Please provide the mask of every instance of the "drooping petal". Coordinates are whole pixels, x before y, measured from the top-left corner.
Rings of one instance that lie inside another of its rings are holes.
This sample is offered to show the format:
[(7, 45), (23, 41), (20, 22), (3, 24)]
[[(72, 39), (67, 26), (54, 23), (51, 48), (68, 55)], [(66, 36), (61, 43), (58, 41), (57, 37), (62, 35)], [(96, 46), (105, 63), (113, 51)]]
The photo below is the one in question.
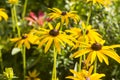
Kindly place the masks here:
[(24, 44), (28, 50), (29, 48), (30, 50), (30, 44), (28, 40), (25, 40)]
[(88, 52), (92, 51), (89, 49), (82, 49), (84, 50), (80, 50), (74, 53), (71, 57), (75, 57), (76, 58), (88, 53)]
[(54, 41), (55, 47), (56, 47), (58, 52), (60, 53), (61, 49), (59, 42), (57, 39), (54, 39)]
[(101, 50), (101, 52), (115, 60), (119, 63), (120, 63), (120, 57), (115, 51), (111, 50)]
[(53, 41), (53, 39), (54, 38), (50, 37), (46, 45), (45, 49), (45, 53), (48, 51)]

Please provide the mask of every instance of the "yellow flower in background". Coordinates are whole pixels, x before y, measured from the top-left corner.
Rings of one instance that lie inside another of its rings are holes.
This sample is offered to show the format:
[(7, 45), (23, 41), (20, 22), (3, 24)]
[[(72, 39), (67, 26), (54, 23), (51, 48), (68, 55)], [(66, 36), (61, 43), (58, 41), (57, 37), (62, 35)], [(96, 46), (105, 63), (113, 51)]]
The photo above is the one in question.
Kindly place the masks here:
[(91, 42), (87, 44), (82, 43), (84, 44), (84, 48), (80, 50), (79, 50), (72, 55), (72, 57), (75, 57), (76, 58), (86, 54), (88, 54), (87, 57), (86, 63), (89, 64), (87, 63), (91, 62), (91, 65), (96, 59), (97, 57), (98, 59), (101, 63), (102, 63), (104, 60), (106, 64), (109, 65), (108, 57), (109, 57), (115, 60), (119, 63), (120, 63), (120, 56), (115, 52), (114, 48), (120, 47), (120, 45), (114, 45), (108, 46), (104, 46), (105, 41), (103, 39), (102, 41), (96, 42)]
[(67, 76), (66, 78), (73, 80), (101, 80), (101, 78), (105, 76), (105, 74), (93, 73), (92, 75), (93, 67), (94, 66), (91, 66), (88, 71), (84, 69), (83, 69), (79, 72), (73, 71), (75, 70), (70, 69), (70, 72), (74, 74), (74, 76)]
[(51, 19), (61, 18), (61, 20), (62, 24), (66, 23), (67, 26), (69, 23), (69, 18), (73, 19), (76, 24), (80, 19), (78, 15), (76, 13), (78, 12), (74, 11), (66, 12), (68, 11), (62, 11), (57, 8), (51, 8), (53, 9), (49, 8), (51, 11), (54, 11), (48, 14), (49, 15)]
[(36, 78), (38, 77), (40, 73), (37, 72), (37, 70), (33, 70), (31, 73), (29, 70), (28, 75), (30, 76), (26, 76), (26, 80), (42, 80), (40, 78)]
[(7, 79), (13, 79), (14, 77), (14, 73), (12, 68), (5, 68), (5, 72), (2, 73), (6, 76)]
[(28, 34), (24, 34), (20, 37), (15, 38), (11, 39), (10, 40), (10, 41), (15, 42), (16, 42), (16, 45), (15, 46), (19, 48), (23, 45), (28, 49), (30, 49), (30, 43), (34, 44), (38, 44), (38, 41), (36, 42), (33, 41), (36, 40), (38, 37), (34, 35), (32, 34), (34, 33), (30, 33)]
[(93, 1), (93, 4), (97, 3), (101, 4), (106, 7), (107, 6), (111, 4), (111, 1), (109, 0), (87, 0), (87, 2)]
[(58, 52), (62, 51), (61, 50), (61, 46), (64, 46), (65, 48), (65, 43), (66, 43), (73, 46), (74, 44), (72, 41), (75, 39), (67, 35), (63, 32), (59, 30), (60, 24), (61, 23), (57, 23), (56, 27), (55, 28), (51, 25), (53, 24), (48, 23), (48, 25), (50, 29), (39, 28), (41, 29), (35, 33), (39, 34), (37, 35), (40, 35), (38, 39), (36, 39), (40, 41), (38, 48), (39, 47), (40, 47), (44, 45), (45, 45), (45, 54), (47, 52), (52, 45), (53, 43)]
[(18, 4), (18, 1), (20, 0), (8, 0), (8, 3), (13, 4)]
[(86, 42), (93, 41), (97, 41), (102, 40), (102, 36), (98, 33), (96, 29), (92, 29), (92, 27), (93, 26), (89, 25), (88, 26), (84, 24), (84, 21), (82, 24), (82, 29), (78, 28), (71, 28), (70, 30), (66, 30), (66, 32), (70, 32), (73, 37), (74, 35), (75, 39), (76, 37), (78, 41), (82, 41), (85, 40)]
[(1, 8), (0, 9), (0, 21), (1, 21), (3, 17), (7, 22), (8, 16), (5, 11), (5, 9)]

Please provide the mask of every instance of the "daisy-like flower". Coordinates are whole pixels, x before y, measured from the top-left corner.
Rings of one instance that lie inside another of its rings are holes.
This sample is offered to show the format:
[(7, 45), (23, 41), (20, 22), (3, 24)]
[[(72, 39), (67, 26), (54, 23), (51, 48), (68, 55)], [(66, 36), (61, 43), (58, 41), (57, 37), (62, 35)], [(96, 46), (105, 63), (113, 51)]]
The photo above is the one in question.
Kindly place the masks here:
[(5, 9), (1, 8), (0, 9), (0, 21), (1, 21), (3, 17), (7, 22), (8, 16), (5, 11)]
[(64, 46), (65, 46), (65, 42), (66, 43), (73, 46), (74, 44), (72, 41), (75, 39), (73, 38), (72, 37), (65, 34), (66, 33), (59, 30), (60, 24), (61, 23), (57, 23), (56, 27), (55, 28), (51, 25), (53, 24), (48, 23), (48, 25), (50, 29), (48, 29), (40, 28), (40, 31), (37, 31), (35, 32), (41, 36), (37, 39), (40, 41), (38, 48), (39, 47), (40, 47), (44, 45), (45, 44), (46, 44), (45, 47), (45, 54), (47, 52), (52, 44), (54, 44), (54, 45), (56, 48), (59, 53), (61, 50), (61, 45)]
[(87, 44), (84, 44), (84, 46), (85, 48), (81, 50), (79, 50), (72, 55), (72, 57), (75, 57), (76, 58), (88, 53), (86, 63), (89, 64), (87, 63), (91, 62), (91, 64), (95, 61), (98, 56), (98, 60), (102, 63), (103, 61), (103, 59), (108, 66), (109, 64), (108, 57), (109, 57), (115, 60), (119, 63), (120, 63), (120, 56), (115, 52), (114, 48), (120, 47), (120, 45), (114, 45), (108, 46), (104, 46), (105, 40), (101, 40), (103, 41), (95, 42), (91, 42)]
[(71, 36), (74, 36), (78, 41), (82, 41), (85, 40), (86, 42), (93, 41), (97, 41), (102, 40), (102, 37), (99, 33), (98, 34), (96, 29), (92, 29), (92, 26), (90, 25), (86, 26), (83, 21), (82, 25), (82, 29), (78, 28), (72, 28), (69, 30), (67, 30), (65, 31), (71, 33)]
[(37, 42), (39, 41), (35, 42), (33, 41), (36, 40), (38, 37), (34, 35), (32, 34), (34, 33), (30, 33), (28, 34), (24, 34), (20, 37), (15, 38), (11, 39), (10, 40), (10, 41), (15, 42), (16, 42), (15, 48), (16, 47), (20, 48), (23, 44), (27, 49), (30, 49), (30, 43), (35, 44), (39, 43)]
[(73, 71), (75, 70), (70, 69), (70, 72), (74, 74), (74, 76), (67, 76), (66, 78), (73, 80), (101, 80), (101, 78), (105, 76), (105, 74), (93, 73), (92, 75), (93, 67), (94, 66), (91, 66), (88, 71), (84, 69), (83, 69), (79, 72)]
[(111, 1), (109, 0), (87, 0), (87, 2), (93, 1), (93, 4), (98, 3), (104, 5), (102, 6), (107, 6), (111, 4)]
[(37, 72), (37, 70), (33, 70), (32, 72), (28, 71), (28, 75), (30, 76), (26, 76), (26, 80), (40, 80), (42, 79), (36, 77), (39, 76), (40, 73)]
[(76, 11), (72, 11), (68, 12), (66, 11), (62, 11), (57, 8), (51, 8), (53, 9), (49, 8), (51, 11), (54, 11), (48, 14), (50, 17), (50, 18), (54, 19), (58, 18), (62, 18), (61, 19), (62, 24), (65, 22), (67, 26), (69, 22), (69, 18), (73, 19), (76, 24), (78, 22), (80, 18), (79, 17), (76, 13)]

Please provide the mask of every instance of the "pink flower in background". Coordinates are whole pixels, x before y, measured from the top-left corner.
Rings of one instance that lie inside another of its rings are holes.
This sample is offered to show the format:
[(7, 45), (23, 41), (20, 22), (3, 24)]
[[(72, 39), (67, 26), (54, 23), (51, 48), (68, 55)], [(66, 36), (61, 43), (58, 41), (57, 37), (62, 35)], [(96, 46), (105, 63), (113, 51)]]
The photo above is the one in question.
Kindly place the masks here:
[(24, 18), (29, 21), (29, 25), (36, 24), (40, 25), (41, 26), (44, 24), (45, 18), (44, 19), (45, 16), (43, 12), (41, 11), (39, 11), (38, 16), (33, 12), (30, 12), (29, 17)]

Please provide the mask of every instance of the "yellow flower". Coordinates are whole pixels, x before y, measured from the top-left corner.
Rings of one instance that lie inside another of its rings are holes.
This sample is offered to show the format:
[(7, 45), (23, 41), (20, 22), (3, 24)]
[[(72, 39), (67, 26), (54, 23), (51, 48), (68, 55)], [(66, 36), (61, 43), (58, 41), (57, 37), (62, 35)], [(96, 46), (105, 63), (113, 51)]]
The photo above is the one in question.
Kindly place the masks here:
[(0, 21), (1, 21), (3, 17), (7, 22), (8, 16), (5, 12), (5, 9), (1, 8), (0, 9)]
[[(99, 33), (98, 34), (96, 29), (92, 29), (92, 26), (90, 25), (86, 26), (83, 22), (82, 25), (82, 29), (78, 28), (71, 28), (71, 30), (66, 30), (66, 31), (71, 33), (71, 35), (75, 37), (75, 39), (76, 37), (78, 41), (82, 41), (85, 40), (86, 42), (93, 41), (97, 41), (102, 40), (102, 37)], [(84, 33), (85, 33), (85, 34), (84, 35)], [(91, 35), (92, 35), (92, 36), (91, 37)]]
[(36, 31), (36, 33), (40, 35), (38, 39), (40, 42), (38, 47), (40, 47), (44, 45), (45, 43), (45, 54), (47, 52), (52, 45), (53, 43), (59, 53), (61, 50), (61, 45), (65, 47), (65, 46), (64, 42), (68, 44), (73, 46), (74, 44), (72, 41), (75, 39), (67, 35), (63, 32), (59, 30), (60, 24), (60, 23), (57, 24), (55, 28), (51, 25), (53, 24), (48, 23), (48, 25), (50, 29), (48, 29), (40, 28), (40, 31)]
[(116, 45), (106, 46), (102, 45), (106, 42), (104, 40), (97, 42), (91, 42), (87, 44), (82, 43), (84, 44), (84, 49), (80, 50), (79, 50), (72, 55), (72, 57), (75, 57), (76, 58), (88, 53), (86, 63), (89, 64), (87, 63), (91, 62), (91, 65), (96, 59), (97, 56), (98, 58), (98, 59), (102, 64), (103, 60), (104, 60), (107, 65), (109, 65), (108, 57), (110, 57), (115, 60), (119, 63), (120, 63), (120, 57), (114, 50), (114, 48), (120, 47), (120, 45)]
[(73, 71), (75, 70), (70, 69), (70, 73), (71, 72), (75, 75), (73, 76), (67, 76), (66, 78), (74, 80), (102, 80), (100, 78), (104, 77), (105, 75), (106, 74), (93, 73), (92, 75), (93, 67), (94, 66), (91, 66), (88, 71), (84, 69), (83, 69), (79, 72)]
[(93, 1), (93, 4), (97, 3), (101, 4), (106, 7), (107, 6), (111, 4), (111, 1), (109, 0), (87, 0), (87, 2)]
[(16, 43), (15, 47), (16, 45), (19, 49), (23, 44), (27, 49), (30, 49), (30, 43), (34, 44), (38, 44), (38, 41), (36, 42), (33, 41), (36, 40), (38, 37), (34, 35), (32, 34), (34, 33), (30, 33), (28, 34), (23, 34), (21, 37), (10, 39), (10, 41), (15, 42), (16, 42)]
[(40, 73), (37, 72), (37, 70), (35, 70), (31, 72), (29, 70), (28, 75), (30, 76), (26, 76), (26, 80), (40, 80), (42, 79), (36, 77), (39, 76)]
[(18, 0), (8, 0), (8, 3), (13, 4), (18, 4)]
[(54, 11), (48, 14), (49, 15), (51, 19), (61, 18), (62, 25), (65, 21), (66, 25), (68, 25), (69, 21), (69, 18), (73, 19), (76, 24), (78, 22), (80, 18), (79, 17), (76, 13), (76, 11), (72, 11), (68, 12), (66, 11), (62, 11), (56, 8), (51, 8), (53, 9), (48, 8), (52, 11)]
[(15, 78), (14, 77), (14, 73), (12, 68), (5, 68), (5, 72), (2, 73), (9, 79)]

